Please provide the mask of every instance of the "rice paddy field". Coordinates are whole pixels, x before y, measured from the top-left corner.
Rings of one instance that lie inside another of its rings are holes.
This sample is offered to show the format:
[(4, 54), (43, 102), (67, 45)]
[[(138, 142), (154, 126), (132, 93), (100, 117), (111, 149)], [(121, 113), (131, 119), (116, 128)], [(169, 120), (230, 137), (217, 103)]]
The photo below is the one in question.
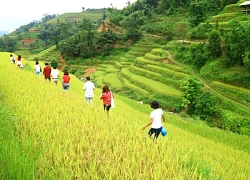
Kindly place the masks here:
[[(18, 69), (16, 65), (9, 63), (9, 53), (0, 53), (0, 102), (0, 179), (87, 179), (148, 179), (152, 180), (161, 179), (232, 179), (247, 180), (250, 176), (250, 142), (249, 137), (211, 128), (204, 124), (183, 118), (172, 113), (164, 112), (167, 121), (164, 125), (168, 131), (167, 137), (160, 136), (154, 144), (147, 134), (148, 128), (143, 132), (141, 127), (149, 121), (149, 113), (153, 110), (148, 106), (115, 94), (116, 107), (110, 110), (110, 118), (103, 111), (102, 102), (99, 98), (102, 90), (95, 88), (94, 104), (86, 104), (83, 97), (84, 93), (82, 89), (84, 83), (71, 74), (70, 91), (66, 92), (62, 91), (60, 82), (57, 86), (41, 78), (37, 77), (33, 71), (34, 62), (23, 60), (24, 69)], [(117, 82), (119, 77), (115, 75), (114, 67), (109, 66), (111, 74), (108, 76)], [(126, 84), (132, 88), (138, 87), (125, 80)]]

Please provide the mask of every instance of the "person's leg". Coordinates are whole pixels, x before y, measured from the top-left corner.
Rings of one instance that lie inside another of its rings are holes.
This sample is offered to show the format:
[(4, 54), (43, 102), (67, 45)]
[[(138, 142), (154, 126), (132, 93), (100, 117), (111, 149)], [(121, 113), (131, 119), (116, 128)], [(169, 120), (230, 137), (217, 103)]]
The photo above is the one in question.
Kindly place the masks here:
[(106, 111), (107, 109), (107, 115), (109, 118), (109, 112), (111, 105), (107, 106)]
[(154, 134), (154, 129), (152, 127), (148, 132), (148, 133), (151, 138), (152, 134)]
[(63, 92), (64, 91), (66, 91), (66, 87), (64, 82), (62, 85)]
[(157, 139), (160, 133), (161, 133), (162, 128), (162, 127), (155, 130), (155, 134), (154, 139)]
[(89, 103), (93, 104), (93, 97), (89, 97)]

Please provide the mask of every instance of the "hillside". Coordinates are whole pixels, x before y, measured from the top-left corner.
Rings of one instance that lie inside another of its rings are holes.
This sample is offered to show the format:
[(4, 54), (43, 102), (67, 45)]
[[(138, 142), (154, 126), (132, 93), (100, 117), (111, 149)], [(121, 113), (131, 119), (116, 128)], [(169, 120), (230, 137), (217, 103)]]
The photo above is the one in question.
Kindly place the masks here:
[[(31, 68), (34, 63), (23, 59), (25, 69), (21, 70), (7, 60), (0, 63), (0, 76), (5, 77), (0, 83), (1, 100), (0, 107), (0, 132), (1, 148), (0, 155), (0, 175), (5, 179), (119, 179), (160, 179), (238, 179), (247, 180), (250, 174), (249, 168), (250, 152), (250, 146), (248, 137), (218, 130), (197, 122), (182, 118), (176, 115), (164, 112), (167, 121), (164, 125), (168, 131), (168, 136), (159, 138), (154, 145), (146, 132), (141, 130), (142, 126), (149, 121), (150, 107), (136, 102), (115, 94), (116, 108), (110, 110), (110, 119), (102, 112), (102, 103), (99, 99), (100, 89), (95, 90), (94, 104), (90, 106), (83, 102), (82, 86), (83, 82), (72, 75), (70, 92), (63, 92), (60, 87), (38, 78)], [(0, 53), (1, 59), (8, 59), (9, 53)], [(19, 80), (25, 78), (26, 84)], [(13, 76), (7, 76), (11, 72)]]
[[(243, 10), (239, 5), (243, 1), (215, 2), (212, 7), (212, 2), (195, 2), (187, 1), (182, 4), (175, 4), (171, 2), (169, 7), (164, 0), (160, 0), (155, 3), (151, 1), (138, 1), (121, 10), (109, 8), (102, 17), (103, 21), (84, 18), (82, 13), (77, 14), (67, 13), (58, 17), (46, 16), (42, 24), (30, 24), (29, 33), (22, 32), (24, 36), (29, 36), (28, 40), (33, 43), (35, 41), (43, 49), (38, 49), (34, 45), (30, 46), (24, 51), (20, 50), (15, 52), (30, 60), (42, 60), (48, 62), (58, 60), (59, 67), (75, 75), (80, 79), (84, 79), (86, 72), (92, 71), (91, 77), (99, 88), (106, 84), (115, 92), (135, 100), (149, 103), (154, 99), (158, 99), (164, 109), (176, 113), (206, 122), (208, 125), (240, 134), (250, 135), (249, 102), (250, 75), (249, 70), (250, 65), (249, 34), (250, 25), (248, 14), (242, 14)], [(100, 15), (100, 11), (96, 10), (89, 13), (96, 17)], [(196, 91), (191, 92), (186, 87), (192, 89), (192, 84), (196, 87)], [(62, 67), (61, 59), (65, 59), (66, 65)], [(34, 40), (39, 36), (43, 41)], [(53, 31), (56, 27), (59, 31)], [(84, 19), (80, 23), (79, 19)]]
[(34, 21), (26, 25), (20, 27), (14, 31), (9, 34), (9, 36), (15, 43), (14, 51), (24, 52), (26, 55), (28, 51), (30, 55), (38, 53), (54, 45), (60, 41), (64, 39), (68, 38), (81, 30), (81, 25), (85, 23), (91, 22), (95, 26), (99, 25), (106, 11), (106, 9), (86, 9), (88, 10), (78, 13), (66, 13), (59, 15), (50, 15), (46, 14), (42, 19), (38, 21)]

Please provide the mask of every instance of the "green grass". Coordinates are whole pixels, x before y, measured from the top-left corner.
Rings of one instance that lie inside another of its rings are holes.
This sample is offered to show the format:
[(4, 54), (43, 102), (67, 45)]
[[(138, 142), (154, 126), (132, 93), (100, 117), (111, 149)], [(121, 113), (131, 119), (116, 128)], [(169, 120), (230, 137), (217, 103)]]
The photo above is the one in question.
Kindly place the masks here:
[(27, 39), (31, 38), (32, 39), (36, 39), (38, 34), (38, 32), (22, 32), (21, 35), (22, 40), (23, 39)]
[(31, 142), (27, 139), (21, 139), (18, 135), (18, 130), (15, 125), (18, 120), (13, 114), (14, 114), (8, 106), (8, 105), (3, 102), (2, 94), (0, 94), (0, 151), (0, 175), (1, 179), (34, 179), (36, 168), (35, 160), (39, 153), (39, 149), (34, 153), (30, 147)]
[(104, 84), (108, 85), (111, 90), (119, 91), (120, 90), (123, 88), (123, 84), (122, 83), (118, 77), (117, 73), (108, 73), (110, 74), (106, 74), (103, 80), (103, 84)]
[(94, 77), (93, 82), (94, 82), (96, 87), (102, 88), (105, 84), (103, 82), (104, 77), (102, 76), (97, 76), (99, 77)]
[(93, 74), (94, 77), (98, 77), (103, 76), (104, 78), (105, 72), (105, 71), (98, 70), (94, 73)]
[(213, 16), (211, 21), (214, 22), (218, 21), (219, 22), (226, 22), (240, 16), (242, 16), (244, 15), (240, 12), (231, 12), (229, 13), (225, 13), (214, 16)]
[(139, 56), (144, 56), (146, 54), (143, 52), (133, 51), (129, 51), (128, 54), (138, 57)]
[(169, 55), (165, 50), (158, 48), (154, 49), (152, 49), (151, 54), (156, 55), (162, 57), (166, 57), (166, 59)]
[(249, 94), (250, 96), (250, 90), (245, 88), (234, 86), (229, 84), (221, 83), (223, 82), (213, 81), (212, 84), (218, 86), (218, 87), (228, 89), (228, 90), (239, 91), (243, 93)]
[(149, 92), (146, 90), (137, 86), (132, 83), (130, 83), (130, 81), (124, 78), (123, 77), (124, 85), (124, 86), (134, 91), (136, 91), (144, 95), (149, 95)]
[(158, 61), (161, 60), (166, 60), (168, 57), (169, 56), (165, 54), (165, 56), (163, 55), (164, 56), (155, 55), (150, 53), (146, 53), (148, 54), (145, 54), (144, 58), (150, 60)]
[(181, 79), (188, 77), (189, 77), (189, 75), (184, 73), (171, 70), (166, 68), (153, 65), (149, 65), (151, 64), (147, 65), (146, 64), (145, 69), (151, 70), (151, 71), (159, 73), (163, 75), (164, 76), (170, 77), (176, 79), (180, 80)]
[(211, 88), (212, 88), (223, 95), (224, 96), (234, 101), (244, 105), (249, 106), (250, 104), (250, 91), (247, 89), (233, 86), (218, 82), (219, 81), (216, 81), (209, 84)]
[(46, 54), (50, 53), (50, 52), (55, 50), (56, 48), (55, 44), (54, 46), (52, 46), (45, 50), (37, 54), (36, 57), (41, 58)]
[(101, 67), (104, 68), (105, 68), (106, 73), (109, 73), (116, 72), (119, 70), (114, 66), (116, 65), (106, 64), (99, 64), (97, 68)]
[(146, 66), (148, 64), (155, 65), (161, 67), (165, 67), (172, 70), (180, 72), (185, 72), (183, 73), (187, 72), (187, 70), (180, 66), (168, 64), (164, 62), (159, 62), (148, 60), (143, 57), (138, 57), (137, 59), (136, 57), (135, 64), (135, 65), (142, 66)]
[(131, 65), (132, 66), (129, 66), (130, 71), (134, 72), (135, 74), (142, 75), (146, 77), (151, 78), (153, 76), (157, 78), (161, 77), (162, 75), (158, 73), (146, 70), (146, 69), (139, 68), (135, 66)]
[(122, 64), (120, 63), (122, 62), (116, 61), (115, 63), (115, 68), (118, 69), (120, 69), (125, 66)]
[(136, 85), (140, 85), (140, 87), (143, 87), (147, 90), (166, 95), (174, 96), (175, 97), (179, 97), (181, 96), (181, 92), (180, 91), (173, 88), (164, 84), (150, 79), (143, 76), (140, 76), (130, 72), (128, 68), (123, 68), (121, 71), (122, 75), (124, 75), (128, 80), (132, 80), (132, 81), (136, 82)]
[(89, 19), (92, 21), (96, 21), (100, 18), (102, 17), (105, 12), (105, 10), (101, 10), (86, 11), (77, 13), (65, 13), (58, 16), (47, 22), (51, 24), (57, 24), (58, 22), (58, 18), (60, 23), (70, 22), (75, 22), (82, 21), (84, 18)]

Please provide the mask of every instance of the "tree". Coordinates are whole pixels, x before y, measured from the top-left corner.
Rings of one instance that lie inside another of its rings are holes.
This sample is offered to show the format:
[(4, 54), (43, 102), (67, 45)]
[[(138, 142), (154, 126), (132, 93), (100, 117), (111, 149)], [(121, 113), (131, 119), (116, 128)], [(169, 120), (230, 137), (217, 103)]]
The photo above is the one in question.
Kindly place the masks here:
[(51, 60), (50, 65), (53, 67), (58, 67), (58, 62), (55, 60)]
[(225, 39), (226, 43), (225, 52), (225, 64), (230, 65), (238, 64), (240, 65), (244, 65), (243, 59), (245, 55), (246, 52), (249, 51), (249, 47), (250, 39), (249, 35), (250, 33), (250, 22), (242, 22), (235, 20), (233, 20), (229, 22), (229, 26), (231, 29), (231, 31), (227, 33)]
[(187, 22), (181, 21), (177, 23), (176, 24), (175, 29), (176, 35), (177, 35), (183, 40), (183, 44), (185, 39), (185, 38), (187, 34), (189, 26)]
[(128, 28), (127, 30), (126, 28), (126, 33), (125, 34), (127, 39), (129, 39), (133, 41), (134, 42), (138, 41), (142, 37), (142, 33), (139, 29), (133, 28)]
[(214, 57), (218, 57), (221, 56), (222, 52), (221, 47), (221, 39), (220, 32), (217, 30), (213, 30), (209, 35), (207, 48), (210, 55)]
[(204, 47), (205, 47), (205, 45), (201, 43), (197, 44), (194, 44), (192, 45), (190, 50), (191, 54), (191, 60), (190, 60), (197, 69), (199, 69), (203, 66), (204, 66), (206, 62), (208, 59), (208, 57), (206, 51)]
[(212, 122), (214, 117), (215, 118), (215, 120), (219, 113), (216, 107), (216, 97), (211, 94), (211, 93), (207, 91), (208, 92), (204, 92), (199, 98), (195, 106), (195, 115), (199, 116), (201, 120), (207, 121), (208, 122)]
[(208, 2), (198, 1), (194, 1), (196, 2), (191, 2), (189, 7), (189, 11), (191, 16), (191, 18), (190, 22), (192, 26), (196, 26), (201, 22), (205, 20), (206, 16), (207, 9), (206, 8), (206, 3)]
[(164, 13), (166, 10), (170, 8), (170, 0), (159, 0), (158, 8), (160, 12), (160, 13)]
[(180, 88), (183, 94), (182, 101), (182, 105), (180, 106), (187, 108), (187, 113), (189, 114), (193, 114), (194, 112), (194, 108), (197, 101), (202, 92), (202, 90), (203, 84), (201, 83), (193, 77), (189, 77), (185, 79), (181, 85), (181, 87)]

